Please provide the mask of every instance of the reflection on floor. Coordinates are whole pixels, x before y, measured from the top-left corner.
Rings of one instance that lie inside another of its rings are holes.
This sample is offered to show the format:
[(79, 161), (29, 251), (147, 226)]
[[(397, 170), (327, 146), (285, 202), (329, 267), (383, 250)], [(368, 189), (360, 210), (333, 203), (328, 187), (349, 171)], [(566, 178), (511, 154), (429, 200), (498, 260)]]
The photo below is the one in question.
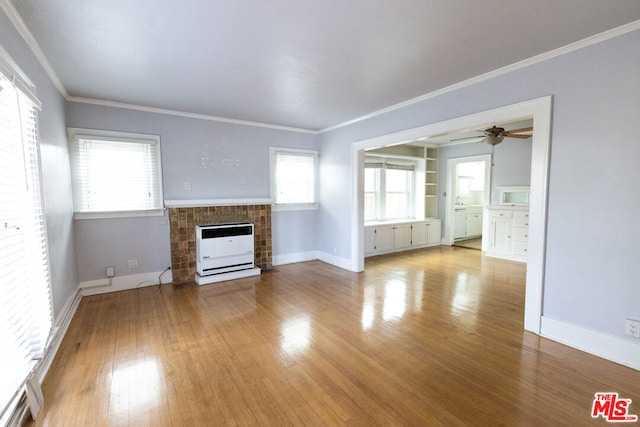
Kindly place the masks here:
[(459, 241), (454, 244), (454, 246), (467, 248), (481, 250), (482, 244), (482, 238), (478, 238), (476, 239), (471, 239)]

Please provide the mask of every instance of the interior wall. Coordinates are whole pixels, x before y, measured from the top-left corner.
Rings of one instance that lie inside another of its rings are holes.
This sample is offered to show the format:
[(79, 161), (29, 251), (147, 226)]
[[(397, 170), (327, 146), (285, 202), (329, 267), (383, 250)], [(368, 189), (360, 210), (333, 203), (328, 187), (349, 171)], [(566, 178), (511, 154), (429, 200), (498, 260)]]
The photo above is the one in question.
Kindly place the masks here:
[[(640, 46), (640, 31), (635, 31), (450, 92), (321, 135), (321, 170), (332, 171), (332, 176), (322, 182), (324, 186), (340, 179), (351, 183), (351, 146), (354, 142), (553, 94), (553, 106), (544, 291), (544, 316), (630, 341), (624, 334), (625, 318), (640, 318), (640, 288), (636, 285), (640, 272), (635, 246), (640, 236), (640, 229), (630, 226), (634, 214), (640, 207), (640, 195), (635, 188), (639, 178), (640, 145), (637, 125), (640, 121), (640, 55), (628, 55)], [(321, 193), (318, 242), (319, 251), (335, 251), (337, 256), (349, 259), (351, 255), (351, 186), (343, 185)]]
[(71, 185), (65, 122), (64, 100), (5, 14), (0, 11), (0, 43), (36, 86), (38, 97), (42, 103), (42, 109), (39, 113), (39, 128), (44, 198), (51, 274), (54, 317), (57, 323), (64, 307), (74, 295), (78, 282), (76, 267), (72, 213)]
[[(74, 127), (140, 133), (158, 134), (161, 139), (164, 195), (165, 200), (238, 199), (270, 197), (269, 160), (269, 146), (276, 146), (305, 149), (318, 149), (317, 136), (313, 134), (234, 124), (73, 102), (67, 102), (67, 126)], [(148, 217), (90, 220), (75, 220), (79, 277), (81, 282), (104, 278), (106, 265), (114, 265), (118, 274), (134, 274), (161, 271), (170, 265), (169, 222), (166, 214), (160, 217)], [(273, 257), (296, 252), (316, 251), (316, 211), (296, 211), (292, 212), (273, 212)], [(140, 267), (129, 270), (127, 259), (138, 258)], [(185, 190), (185, 182), (190, 182), (191, 190)], [(304, 230), (302, 234), (294, 233), (295, 230)]]

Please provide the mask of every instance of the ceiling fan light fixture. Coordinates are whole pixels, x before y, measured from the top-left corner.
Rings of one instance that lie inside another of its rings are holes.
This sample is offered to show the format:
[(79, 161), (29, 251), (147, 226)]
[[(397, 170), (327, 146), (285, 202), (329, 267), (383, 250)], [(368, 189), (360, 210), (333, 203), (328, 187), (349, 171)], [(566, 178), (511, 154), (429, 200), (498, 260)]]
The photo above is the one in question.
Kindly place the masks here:
[(498, 144), (503, 141), (504, 137), (505, 136), (497, 136), (493, 135), (495, 136), (487, 136), (487, 137), (484, 142), (492, 146), (494, 146)]

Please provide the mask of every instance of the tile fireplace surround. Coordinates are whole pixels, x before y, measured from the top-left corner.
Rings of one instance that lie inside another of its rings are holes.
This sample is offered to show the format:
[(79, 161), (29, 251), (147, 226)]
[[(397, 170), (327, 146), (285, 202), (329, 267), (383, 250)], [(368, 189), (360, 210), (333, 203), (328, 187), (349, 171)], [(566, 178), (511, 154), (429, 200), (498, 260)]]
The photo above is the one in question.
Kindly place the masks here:
[(254, 239), (255, 261), (256, 266), (269, 271), (272, 267), (271, 204), (255, 204), (248, 205), (169, 207), (171, 258), (173, 281), (174, 285), (195, 282), (196, 266), (196, 254), (195, 225), (235, 222), (249, 222), (254, 224)]

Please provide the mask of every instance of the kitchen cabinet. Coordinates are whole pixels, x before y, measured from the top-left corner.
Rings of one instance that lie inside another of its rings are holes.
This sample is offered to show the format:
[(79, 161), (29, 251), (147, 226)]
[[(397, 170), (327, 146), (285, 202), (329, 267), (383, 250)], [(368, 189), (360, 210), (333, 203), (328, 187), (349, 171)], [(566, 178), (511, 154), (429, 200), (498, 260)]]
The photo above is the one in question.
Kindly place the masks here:
[(518, 261), (527, 261), (529, 214), (527, 206), (509, 206), (495, 205), (486, 207), (485, 215), (488, 215), (487, 228), (485, 235), (488, 239), (486, 254), (490, 256)]
[(456, 207), (454, 214), (454, 239), (461, 240), (468, 238), (473, 238), (482, 236), (483, 228), (483, 215), (481, 207), (473, 206), (471, 207)]
[(441, 240), (441, 220), (437, 219), (430, 219), (432, 220), (410, 221), (395, 223), (386, 223), (372, 224), (365, 226), (365, 256), (375, 255), (430, 246), (439, 245)]
[(482, 222), (483, 224), (482, 212), (470, 212), (466, 214), (466, 232), (465, 236), (469, 237), (482, 236)]

